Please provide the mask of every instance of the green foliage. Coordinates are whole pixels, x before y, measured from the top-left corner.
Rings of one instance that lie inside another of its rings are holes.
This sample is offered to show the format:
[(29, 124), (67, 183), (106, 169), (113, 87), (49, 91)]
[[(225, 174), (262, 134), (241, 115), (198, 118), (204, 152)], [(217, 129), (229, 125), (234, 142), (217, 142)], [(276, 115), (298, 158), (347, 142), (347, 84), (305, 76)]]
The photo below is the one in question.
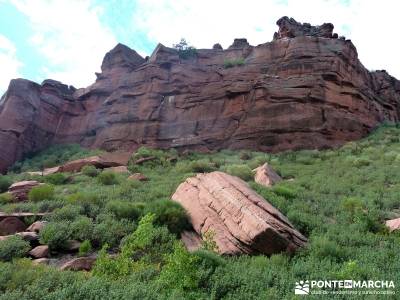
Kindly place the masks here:
[(99, 173), (99, 171), (95, 166), (89, 165), (85, 166), (81, 169), (81, 171), (82, 173), (87, 176), (92, 177), (96, 177)]
[(23, 240), (21, 237), (17, 236), (11, 236), (4, 240), (0, 240), (0, 260), (7, 261), (9, 261), (13, 259), (13, 258), (17, 258), (25, 256), (30, 249), (30, 247), (29, 242)]
[(170, 200), (160, 200), (149, 203), (145, 208), (145, 213), (149, 213), (154, 214), (155, 218), (155, 223), (160, 226), (166, 225), (171, 233), (179, 234), (186, 229), (190, 228), (190, 225), (185, 211), (180, 204), (177, 203)]
[(70, 238), (71, 234), (70, 227), (68, 222), (50, 222), (39, 232), (39, 239), (41, 244), (45, 244), (49, 246), (50, 250), (57, 250), (64, 249), (66, 245), (67, 240)]
[(203, 242), (201, 248), (204, 250), (214, 252), (218, 252), (218, 246), (214, 239), (215, 237), (215, 232), (210, 230), (206, 232), (202, 237)]
[(229, 165), (223, 169), (227, 172), (226, 173), (236, 176), (246, 181), (249, 181), (253, 179), (254, 175), (251, 169), (246, 165), (232, 164), (234, 165)]
[(91, 240), (93, 237), (94, 225), (91, 219), (84, 216), (81, 216), (70, 224), (71, 239), (80, 240), (78, 241)]
[(82, 148), (79, 145), (73, 144), (70, 145), (54, 145), (39, 153), (35, 153), (28, 155), (26, 159), (22, 161), (15, 163), (10, 169), (11, 171), (16, 172), (37, 171), (41, 170), (45, 168), (52, 167), (63, 164), (68, 161), (82, 158), (102, 153), (97, 150), (90, 150)]
[(13, 202), (13, 198), (11, 194), (9, 193), (4, 193), (0, 194), (0, 206), (1, 204), (5, 204), (12, 203)]
[(192, 58), (197, 56), (197, 49), (192, 46), (188, 45), (188, 44), (184, 38), (182, 38), (179, 43), (173, 45), (173, 46), (178, 52), (179, 57), (183, 59), (187, 59)]
[(165, 289), (170, 290), (188, 290), (197, 288), (200, 280), (198, 270), (198, 266), (199, 258), (192, 254), (187, 251), (181, 242), (176, 242), (174, 246), (174, 251), (166, 257), (166, 264), (162, 270), (160, 274), (159, 280), (161, 284)]
[(11, 185), (12, 184), (12, 180), (10, 178), (6, 176), (0, 175), (0, 194), (6, 192)]
[(55, 185), (62, 185), (66, 183), (68, 179), (68, 176), (63, 173), (54, 173), (56, 174), (52, 174), (45, 176), (44, 175), (44, 179), (47, 183)]
[(113, 185), (118, 183), (117, 177), (115, 173), (111, 171), (102, 171), (97, 177), (98, 182), (104, 185)]
[(143, 205), (142, 203), (130, 202), (117, 200), (113, 200), (109, 202), (108, 202), (106, 206), (106, 210), (112, 213), (119, 219), (123, 219), (123, 218), (127, 219), (136, 220), (140, 217), (143, 211)]
[(54, 196), (54, 187), (50, 185), (44, 184), (46, 185), (35, 186), (37, 187), (32, 188), (28, 195), (29, 200), (35, 202), (37, 202), (47, 200), (52, 200), (52, 199)]
[(245, 62), (243, 58), (239, 58), (235, 59), (225, 59), (224, 62), (224, 67), (225, 69), (244, 65)]
[(88, 240), (86, 240), (82, 242), (79, 248), (78, 256), (85, 256), (89, 254), (92, 250), (92, 246), (90, 241)]

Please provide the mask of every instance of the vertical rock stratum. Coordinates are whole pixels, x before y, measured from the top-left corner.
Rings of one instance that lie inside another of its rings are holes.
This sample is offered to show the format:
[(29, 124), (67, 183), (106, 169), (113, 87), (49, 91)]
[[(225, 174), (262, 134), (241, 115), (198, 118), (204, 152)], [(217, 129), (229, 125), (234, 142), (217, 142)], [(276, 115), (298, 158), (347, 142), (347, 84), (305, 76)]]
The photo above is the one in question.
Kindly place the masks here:
[(398, 122), (400, 114), (400, 82), (384, 71), (369, 72), (358, 59), (357, 52), (351, 41), (334, 34), (332, 24), (313, 26), (284, 17), (278, 20), (279, 31), (274, 34), (273, 41), (256, 46), (250, 46), (246, 39), (237, 39), (227, 50), (217, 45), (211, 49), (198, 49), (193, 56), (181, 58), (177, 50), (159, 44), (149, 58), (143, 58), (133, 50), (120, 44), (106, 54), (95, 83), (86, 88), (77, 89), (53, 80), (46, 80), (41, 84), (22, 79), (13, 79), (0, 101), (0, 171), (4, 172), (11, 165), (25, 155), (45, 148), (52, 144), (67, 143), (78, 143), (86, 147), (96, 147), (108, 150), (133, 150), (143, 144), (150, 147), (206, 150), (247, 148), (263, 151), (279, 151), (294, 149), (335, 147), (347, 141), (361, 138), (382, 122)]

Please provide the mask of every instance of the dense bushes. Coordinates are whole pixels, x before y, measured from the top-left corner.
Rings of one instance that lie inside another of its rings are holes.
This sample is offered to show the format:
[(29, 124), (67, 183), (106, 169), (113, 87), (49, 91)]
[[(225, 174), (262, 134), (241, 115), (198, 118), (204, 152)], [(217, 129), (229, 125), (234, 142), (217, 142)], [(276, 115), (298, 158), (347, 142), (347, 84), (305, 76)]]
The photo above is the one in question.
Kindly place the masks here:
[(30, 247), (29, 242), (24, 241), (21, 237), (17, 236), (11, 236), (4, 240), (0, 240), (0, 260), (7, 261), (9, 261), (13, 259), (13, 258), (17, 258), (25, 256), (26, 254), (30, 249)]
[[(125, 179), (126, 175), (118, 174), (119, 185), (104, 185), (92, 176), (80, 175), (55, 187), (54, 198), (45, 201), (18, 203), (2, 202), (0, 209), (6, 211), (53, 211), (47, 218), (50, 227), (41, 234), (41, 241), (52, 244), (52, 250), (64, 247), (67, 238), (82, 241), (80, 255), (86, 255), (108, 244), (101, 253), (93, 276), (55, 271), (51, 268), (31, 267), (25, 260), (0, 264), (0, 299), (38, 299), (45, 293), (48, 298), (89, 299), (223, 299), (292, 299), (294, 282), (307, 278), (356, 279), (382, 278), (397, 279), (400, 267), (399, 234), (387, 232), (383, 225), (385, 219), (398, 217), (400, 186), (400, 166), (397, 162), (400, 128), (386, 127), (378, 130), (368, 138), (334, 150), (320, 151), (294, 151), (277, 154), (225, 150), (210, 154), (187, 152), (179, 155), (175, 152), (143, 148), (131, 158), (131, 167), (149, 177), (148, 181), (136, 183)], [(310, 239), (307, 247), (293, 255), (222, 257), (212, 252), (215, 247), (211, 233), (207, 233), (201, 250), (189, 254), (177, 241), (181, 230), (186, 228), (186, 216), (181, 207), (169, 199), (179, 184), (194, 173), (221, 170), (246, 179), (251, 187), (287, 216), (290, 222)], [(249, 171), (267, 161), (286, 179), (273, 187), (265, 187), (253, 182)], [(139, 165), (132, 164), (139, 158), (156, 157)], [(15, 182), (21, 175), (12, 175), (8, 176)]]
[(91, 177), (95, 177), (99, 174), (99, 170), (96, 167), (89, 165), (85, 166), (81, 169), (81, 171), (82, 173), (87, 176)]
[(35, 202), (37, 202), (47, 200), (51, 200), (54, 196), (54, 187), (50, 185), (41, 185), (33, 188), (31, 190), (28, 195), (29, 200)]
[(66, 183), (68, 179), (68, 176), (63, 173), (54, 173), (56, 174), (51, 174), (44, 177), (45, 181), (48, 183), (55, 185), (61, 185)]
[(10, 186), (11, 186), (12, 182), (10, 178), (6, 176), (0, 175), (0, 194), (6, 192)]
[(118, 183), (117, 177), (115, 173), (111, 171), (102, 171), (97, 177), (98, 182), (104, 185), (113, 185)]

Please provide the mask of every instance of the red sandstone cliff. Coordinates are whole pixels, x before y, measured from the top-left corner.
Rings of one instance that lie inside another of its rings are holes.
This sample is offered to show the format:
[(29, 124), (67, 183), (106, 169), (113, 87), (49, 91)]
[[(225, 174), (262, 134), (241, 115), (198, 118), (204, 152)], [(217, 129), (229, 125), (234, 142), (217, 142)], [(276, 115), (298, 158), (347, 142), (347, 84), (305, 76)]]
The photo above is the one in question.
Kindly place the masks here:
[[(133, 149), (141, 145), (165, 148), (169, 147), (198, 149), (247, 148), (265, 151), (278, 151), (290, 149), (332, 147), (364, 136), (380, 123), (387, 121), (398, 121), (400, 116), (400, 82), (384, 71), (368, 72), (357, 58), (357, 51), (351, 41), (332, 34), (333, 24), (313, 26), (284, 17), (278, 20), (279, 31), (274, 34), (274, 41), (256, 46), (250, 46), (245, 39), (238, 39), (225, 51), (216, 46), (212, 49), (199, 49), (196, 56), (186, 59), (180, 58), (176, 50), (159, 44), (149, 59), (144, 59), (133, 50), (120, 44), (106, 54), (96, 82), (85, 89), (76, 89), (55, 81), (47, 80), (40, 85), (23, 79), (12, 80), (7, 91), (0, 100), (0, 171), (4, 171), (13, 163), (27, 153), (40, 150), (54, 143), (78, 143), (86, 147), (99, 147), (107, 150)], [(239, 58), (243, 59), (245, 64), (229, 68), (224, 68), (224, 62)]]

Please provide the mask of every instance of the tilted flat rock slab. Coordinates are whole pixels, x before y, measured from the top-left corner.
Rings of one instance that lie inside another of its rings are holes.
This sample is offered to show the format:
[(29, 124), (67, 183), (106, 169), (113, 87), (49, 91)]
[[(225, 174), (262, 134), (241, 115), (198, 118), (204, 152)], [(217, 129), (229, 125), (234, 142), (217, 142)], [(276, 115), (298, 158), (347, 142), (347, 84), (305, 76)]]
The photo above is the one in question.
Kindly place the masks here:
[(178, 187), (172, 198), (176, 202), (180, 203), (188, 213), (194, 229), (198, 234), (203, 235), (210, 230), (215, 234), (214, 239), (221, 254), (232, 255), (246, 253), (256, 253), (271, 254), (285, 251), (290, 253), (305, 245), (307, 240), (301, 233), (297, 231), (284, 215), (249, 187), (247, 183), (240, 179), (222, 172), (217, 171), (211, 173), (199, 174), (188, 179)]
[(252, 171), (255, 172), (254, 181), (259, 184), (262, 185), (269, 187), (281, 181), (282, 181), (282, 179), (271, 166), (267, 163), (266, 163)]

